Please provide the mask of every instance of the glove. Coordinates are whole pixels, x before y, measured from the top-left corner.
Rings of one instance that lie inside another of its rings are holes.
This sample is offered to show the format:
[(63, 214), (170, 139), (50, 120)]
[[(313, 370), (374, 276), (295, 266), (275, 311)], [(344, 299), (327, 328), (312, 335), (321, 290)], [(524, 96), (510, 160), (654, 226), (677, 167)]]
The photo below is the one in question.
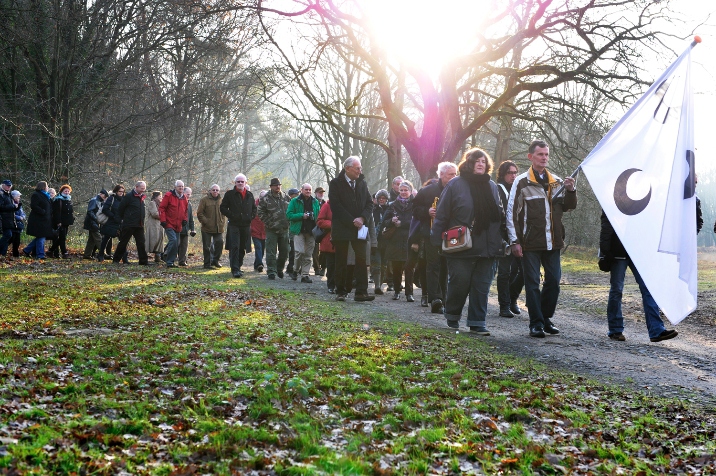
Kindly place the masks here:
[(188, 224), (188, 220), (183, 220), (182, 222), (182, 226), (186, 226)]
[(160, 222), (160, 225), (161, 227), (166, 229), (167, 227), (167, 222)]
[(190, 236), (192, 237), (196, 236), (196, 232), (192, 230), (192, 231), (189, 232)]

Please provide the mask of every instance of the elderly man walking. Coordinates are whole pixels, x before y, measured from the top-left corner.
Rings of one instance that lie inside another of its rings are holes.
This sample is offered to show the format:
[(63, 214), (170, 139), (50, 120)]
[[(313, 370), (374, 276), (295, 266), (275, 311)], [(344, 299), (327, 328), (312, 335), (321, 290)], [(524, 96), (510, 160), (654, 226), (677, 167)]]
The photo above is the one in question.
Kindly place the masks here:
[(312, 231), (316, 223), (317, 218), (320, 211), (320, 202), (312, 196), (312, 186), (307, 183), (302, 185), (301, 194), (290, 201), (287, 211), (287, 216), (290, 222), (290, 232), (294, 237), (294, 245), (296, 253), (294, 268), (295, 274), (301, 274), (301, 283), (311, 283), (312, 281), (309, 276), (315, 242)]
[(133, 189), (122, 200), (119, 205), (118, 212), (121, 222), (121, 229), (119, 237), (119, 242), (115, 250), (113, 258), (113, 263), (118, 264), (125, 254), (129, 240), (134, 237), (139, 258), (139, 265), (148, 265), (148, 257), (145, 245), (145, 233), (144, 229), (145, 215), (145, 206), (144, 202), (145, 198), (146, 183), (143, 181), (138, 181)]
[(232, 276), (240, 279), (243, 275), (242, 266), (247, 247), (251, 246), (250, 225), (257, 212), (254, 196), (247, 188), (247, 177), (243, 174), (238, 174), (234, 180), (234, 187), (225, 193), (220, 206), (220, 212), (229, 219), (227, 238), (230, 244), (230, 263)]
[(182, 180), (176, 180), (174, 189), (165, 194), (159, 207), (160, 221), (161, 225), (165, 230), (168, 241), (165, 247), (164, 254), (164, 258), (167, 268), (174, 268), (178, 267), (175, 263), (179, 249), (180, 234), (183, 228), (188, 222), (188, 200), (184, 193), (185, 186)]
[(217, 184), (212, 184), (207, 195), (201, 199), (197, 211), (197, 217), (201, 225), (201, 231), (203, 251), (204, 269), (219, 268), (221, 267), (219, 260), (223, 251), (224, 242), (223, 239), (223, 234), (225, 226), (225, 217), (221, 214), (220, 209), (221, 202), (220, 195), (220, 186)]
[(277, 178), (272, 178), (270, 184), (270, 190), (258, 203), (258, 215), (265, 225), (266, 237), (265, 249), (268, 280), (274, 280), (276, 276), (284, 278), (283, 272), (289, 249), (289, 221), (286, 213), (288, 207), (289, 199), (287, 195), (281, 191), (281, 181)]
[(338, 176), (331, 180), (329, 187), (329, 203), (332, 214), (332, 238), (336, 251), (336, 301), (346, 301), (347, 291), (351, 284), (346, 282), (347, 261), (349, 244), (355, 252), (355, 274), (356, 284), (355, 301), (373, 301), (376, 296), (368, 294), (367, 248), (365, 239), (359, 239), (359, 230), (366, 226), (372, 213), (373, 205), (372, 199), (363, 175), (361, 163), (359, 157), (351, 156), (346, 159)]

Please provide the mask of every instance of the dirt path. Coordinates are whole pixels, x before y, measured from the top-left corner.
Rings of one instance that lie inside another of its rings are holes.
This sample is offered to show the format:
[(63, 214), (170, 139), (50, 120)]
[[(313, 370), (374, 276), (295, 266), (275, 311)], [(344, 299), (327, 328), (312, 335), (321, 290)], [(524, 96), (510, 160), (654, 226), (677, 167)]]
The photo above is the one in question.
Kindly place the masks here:
[[(680, 334), (677, 338), (659, 343), (650, 343), (641, 311), (640, 294), (629, 272), (624, 292), (625, 342), (616, 342), (607, 338), (606, 305), (608, 290), (608, 275), (602, 274), (585, 276), (564, 274), (562, 280), (562, 291), (554, 323), (562, 331), (560, 335), (537, 339), (528, 337), (528, 320), (523, 294), (519, 303), (523, 314), (510, 319), (498, 317), (497, 299), (494, 286), (490, 297), (487, 324), (491, 333), (489, 337), (474, 337), (489, 342), (497, 351), (534, 359), (550, 367), (593, 377), (602, 381), (626, 385), (664, 396), (681, 398), (714, 410), (716, 406), (716, 329), (711, 319), (688, 318), (676, 327)], [(417, 323), (425, 327), (448, 331), (443, 316), (430, 313), (428, 308), (420, 307), (420, 289), (415, 289), (416, 303), (392, 300), (392, 295), (377, 296), (373, 303), (354, 303), (351, 295), (345, 305), (348, 311), (369, 321), (372, 314), (390, 314), (403, 321)], [(244, 277), (256, 284), (307, 293), (326, 300), (332, 300), (335, 295), (328, 294), (324, 277), (312, 276), (313, 284), (302, 284), (289, 278), (268, 282), (265, 274), (247, 272)], [(465, 307), (460, 332), (468, 332), (464, 325), (467, 306)]]

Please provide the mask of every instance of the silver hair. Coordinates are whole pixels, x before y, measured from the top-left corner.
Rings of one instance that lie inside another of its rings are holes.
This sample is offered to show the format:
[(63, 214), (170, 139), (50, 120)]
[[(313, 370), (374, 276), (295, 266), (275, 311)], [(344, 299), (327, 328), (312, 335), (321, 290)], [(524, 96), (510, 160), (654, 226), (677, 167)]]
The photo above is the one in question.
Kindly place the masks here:
[(360, 158), (357, 156), (350, 156), (344, 161), (343, 166), (344, 169), (350, 167), (354, 166), (355, 162), (360, 162)]
[(457, 166), (454, 162), (442, 162), (438, 164), (437, 169), (437, 173), (440, 174), (444, 173), (450, 168), (457, 170)]
[(311, 184), (309, 183), (304, 183), (301, 187), (302, 191), (306, 186), (311, 187), (311, 189), (313, 188)]
[(219, 189), (220, 192), (221, 190), (221, 189), (220, 185), (215, 183), (210, 186), (210, 190), (211, 189), (215, 187)]
[(137, 181), (135, 184), (135, 188), (141, 185), (142, 183), (146, 188), (146, 182), (144, 181)]
[(259, 194), (259, 199), (263, 198), (266, 194), (267, 196), (268, 191), (266, 190), (261, 190)]
[(235, 182), (242, 176), (245, 182), (247, 181), (247, 177), (243, 174), (239, 173), (234, 179), (234, 183)]
[(184, 182), (181, 180), (176, 180), (174, 185), (175, 187), (180, 185), (183, 186), (184, 186)]
[(403, 182), (405, 179), (401, 176), (397, 176), (393, 179), (392, 183), (394, 184), (398, 181)]
[(189, 187), (185, 187), (185, 193), (191, 193), (189, 194), (193, 193), (192, 189)]

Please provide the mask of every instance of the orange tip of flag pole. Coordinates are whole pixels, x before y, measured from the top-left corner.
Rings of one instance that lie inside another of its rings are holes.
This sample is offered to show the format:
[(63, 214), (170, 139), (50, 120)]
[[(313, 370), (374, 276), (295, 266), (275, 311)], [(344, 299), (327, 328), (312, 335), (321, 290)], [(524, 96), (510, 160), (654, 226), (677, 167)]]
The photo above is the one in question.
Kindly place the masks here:
[(700, 36), (696, 35), (695, 37), (694, 35), (694, 39), (692, 43), (692, 46), (696, 46), (697, 44), (701, 43), (702, 40)]

